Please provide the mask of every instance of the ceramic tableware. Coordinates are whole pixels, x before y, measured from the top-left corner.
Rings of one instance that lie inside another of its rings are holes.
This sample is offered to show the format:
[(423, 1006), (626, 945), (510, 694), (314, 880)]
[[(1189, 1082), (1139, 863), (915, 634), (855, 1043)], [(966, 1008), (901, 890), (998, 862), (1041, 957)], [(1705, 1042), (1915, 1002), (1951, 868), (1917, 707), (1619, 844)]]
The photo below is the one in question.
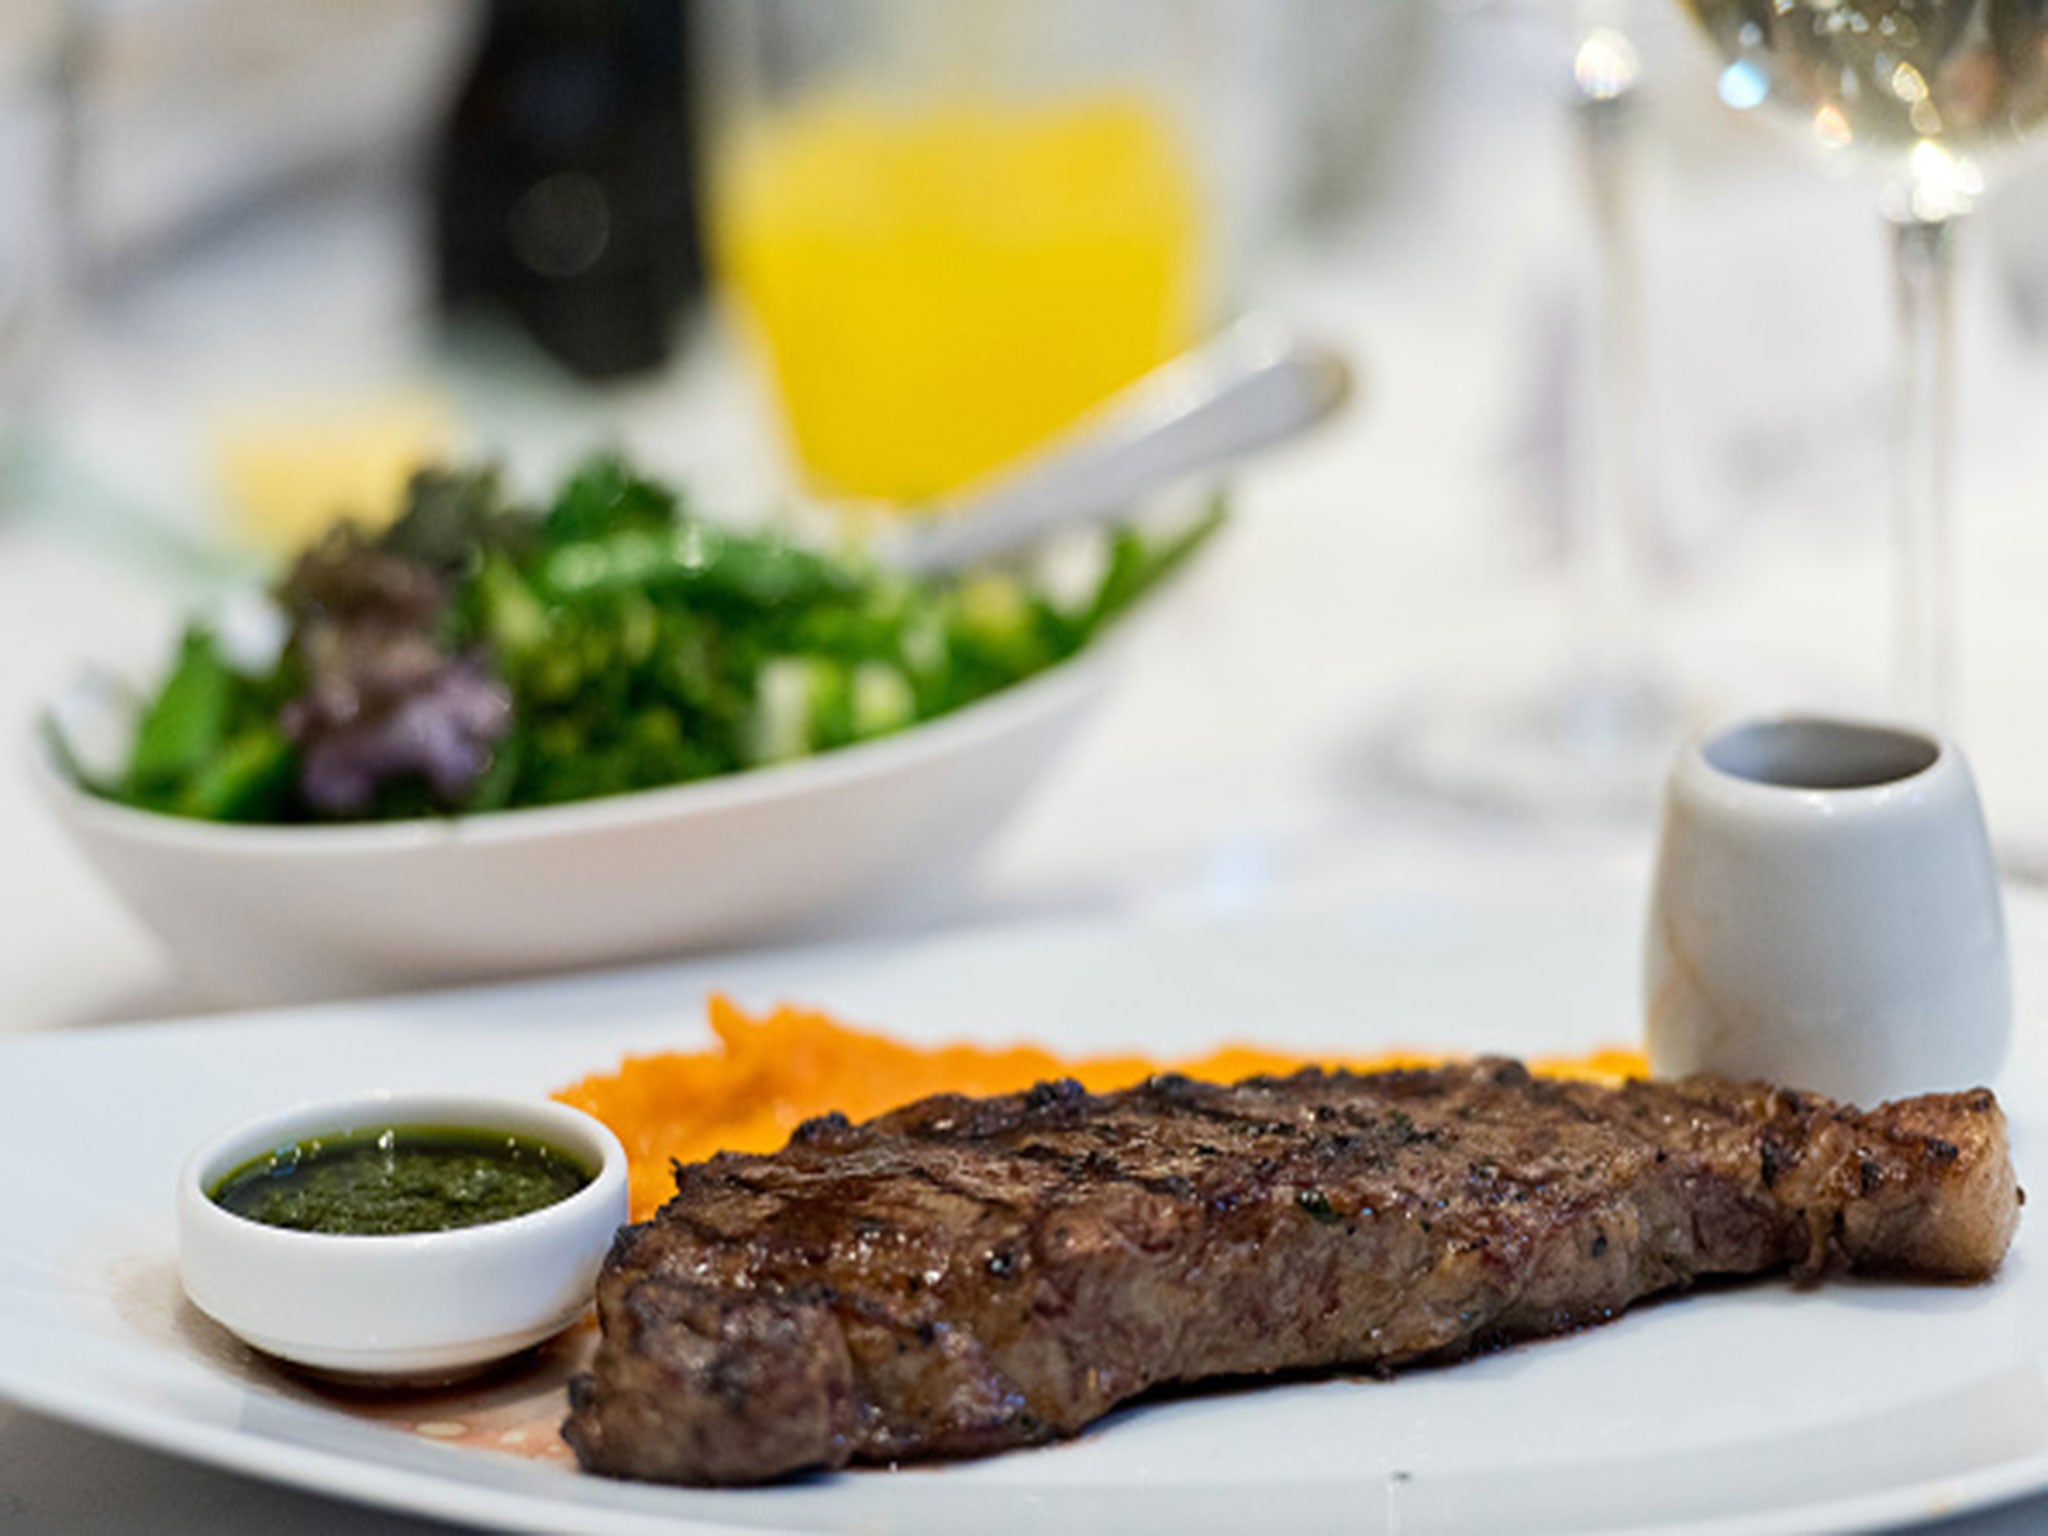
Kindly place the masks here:
[(1790, 717), (1740, 723), (1684, 748), (1668, 780), (1647, 940), (1645, 983), (1649, 1056), (1658, 1076), (1703, 1072), (1811, 1089), (1861, 1103), (1989, 1082), (2004, 1057), (2011, 1021), (2011, 988), (2001, 891), (1970, 769), (1954, 743), (1916, 730), (1827, 718)]
[[(181, 1172), (177, 1200), (179, 1263), (184, 1291), (201, 1311), (263, 1352), (327, 1374), (384, 1381), (442, 1381), (528, 1348), (569, 1326), (587, 1311), (602, 1258), (628, 1213), (626, 1156), (616, 1137), (594, 1117), (545, 1099), (380, 1091), (300, 1106), (250, 1122), (215, 1138), (192, 1155)], [(514, 1135), (544, 1142), (589, 1171), (589, 1182), (563, 1200), (509, 1219), (445, 1230), (371, 1236), (304, 1231), (263, 1224), (227, 1210), (212, 1197), (220, 1180), (274, 1149), (301, 1141), (410, 1125)]]
[(403, 822), (318, 826), (223, 825), (155, 814), (109, 802), (74, 786), (41, 748), (31, 766), (46, 801), (87, 860), (164, 941), (194, 984), (225, 1001), (253, 1003), (368, 994), (651, 958), (760, 940), (885, 893), (964, 879), (984, 845), (1052, 763), (1100, 695), (1112, 665), (1113, 642), (970, 706), (892, 736), (744, 774), (559, 806)]

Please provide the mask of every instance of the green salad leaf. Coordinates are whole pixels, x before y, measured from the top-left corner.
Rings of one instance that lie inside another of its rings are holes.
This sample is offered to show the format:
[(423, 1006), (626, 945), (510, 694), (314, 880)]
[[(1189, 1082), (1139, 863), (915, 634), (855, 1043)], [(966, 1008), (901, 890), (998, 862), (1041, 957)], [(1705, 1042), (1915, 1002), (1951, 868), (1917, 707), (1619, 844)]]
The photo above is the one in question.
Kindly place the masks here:
[(156, 698), (141, 718), (129, 773), (138, 786), (177, 786), (206, 767), (222, 747), (231, 708), (232, 679), (210, 631), (196, 627), (185, 634), (175, 663)]
[(611, 455), (581, 464), (545, 506), (519, 504), (493, 468), (433, 470), (414, 478), (401, 516), (379, 536), (339, 527), (303, 553), (271, 593), (290, 629), (282, 654), (265, 670), (238, 672), (206, 625), (191, 626), (166, 677), (143, 712), (126, 774), (92, 790), (156, 811), (208, 820), (293, 823), (471, 813), (562, 803), (733, 773), (869, 740), (944, 714), (1072, 657), (1178, 567), (1222, 522), (1221, 505), (1164, 539), (1117, 530), (1089, 590), (1056, 598), (1023, 572), (990, 567), (950, 579), (916, 579), (781, 537), (720, 526), (693, 514), (682, 496)]

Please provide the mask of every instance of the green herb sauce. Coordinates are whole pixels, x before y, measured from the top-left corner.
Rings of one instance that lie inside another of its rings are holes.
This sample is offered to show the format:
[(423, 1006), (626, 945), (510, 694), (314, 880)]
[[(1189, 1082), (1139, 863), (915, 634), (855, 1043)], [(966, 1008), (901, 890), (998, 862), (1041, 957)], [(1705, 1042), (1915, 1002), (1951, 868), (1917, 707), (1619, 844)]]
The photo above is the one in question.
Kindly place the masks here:
[(538, 1141), (500, 1132), (424, 1126), (407, 1126), (305, 1140), (277, 1148), (226, 1174), (209, 1192), (211, 1199), (230, 1212), (267, 1225), (309, 1232), (352, 1235), (395, 1235), (457, 1229), (505, 1220), (556, 1204), (589, 1184), (594, 1174), (571, 1156)]

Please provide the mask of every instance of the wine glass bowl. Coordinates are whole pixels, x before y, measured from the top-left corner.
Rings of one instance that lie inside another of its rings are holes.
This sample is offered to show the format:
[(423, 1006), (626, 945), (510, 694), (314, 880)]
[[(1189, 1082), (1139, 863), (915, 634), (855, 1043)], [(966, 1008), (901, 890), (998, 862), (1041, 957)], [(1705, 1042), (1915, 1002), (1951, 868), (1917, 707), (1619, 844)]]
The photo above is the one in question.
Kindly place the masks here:
[(1890, 226), (1900, 344), (1893, 402), (1894, 709), (1904, 718), (1940, 728), (1954, 711), (1955, 671), (1950, 501), (1954, 474), (1953, 233), (1983, 190), (1983, 162), (2029, 137), (2048, 114), (2048, 4), (2041, 0), (1677, 0), (1722, 55), (1719, 96), (1738, 111), (1771, 108), (1805, 126), (1810, 143), (1866, 165), (1882, 178), (1881, 210)]
[[(1826, 149), (1880, 157), (1908, 179), (1950, 184), (1950, 194), (1968, 193), (1976, 155), (2022, 140), (2048, 112), (2048, 7), (1997, 0), (1804, 0), (1680, 0), (1726, 59), (1719, 83), (1721, 99), (1740, 110), (1771, 104), (1805, 119), (1814, 140)], [(1959, 210), (1929, 209), (1939, 217)]]

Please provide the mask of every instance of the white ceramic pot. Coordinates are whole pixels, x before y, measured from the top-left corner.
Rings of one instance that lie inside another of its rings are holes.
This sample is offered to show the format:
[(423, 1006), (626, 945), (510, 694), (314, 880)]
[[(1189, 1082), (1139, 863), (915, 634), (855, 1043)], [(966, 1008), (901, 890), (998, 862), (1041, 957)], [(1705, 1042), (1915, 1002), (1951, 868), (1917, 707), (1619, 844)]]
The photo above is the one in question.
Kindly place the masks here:
[(1647, 940), (1645, 980), (1649, 1055), (1659, 1077), (1702, 1072), (1810, 1089), (1860, 1103), (1988, 1083), (2003, 1060), (2011, 1025), (2011, 983), (1999, 884), (1970, 770), (1954, 744), (1920, 732), (1839, 720), (1787, 717), (1741, 724), (1685, 748), (1669, 778)]

